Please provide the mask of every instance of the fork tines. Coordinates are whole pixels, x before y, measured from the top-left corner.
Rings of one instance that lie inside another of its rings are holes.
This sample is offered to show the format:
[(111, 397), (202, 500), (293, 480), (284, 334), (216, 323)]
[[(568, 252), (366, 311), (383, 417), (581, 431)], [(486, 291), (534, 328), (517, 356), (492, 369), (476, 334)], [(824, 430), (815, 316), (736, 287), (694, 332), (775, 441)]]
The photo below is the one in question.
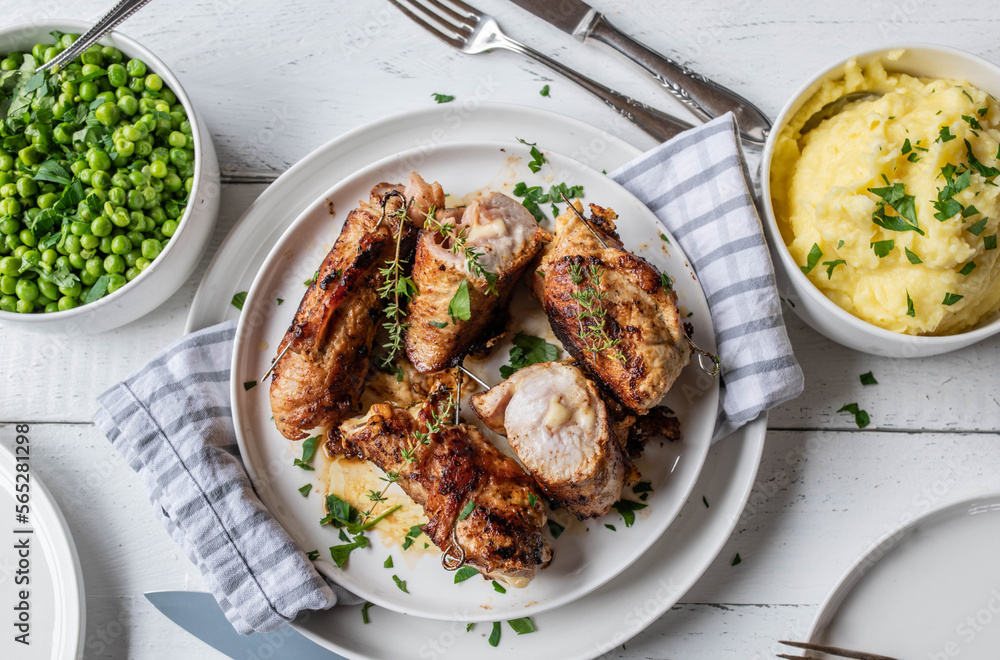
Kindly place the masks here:
[[(814, 651), (854, 660), (895, 660), (897, 659), (881, 655), (851, 650), (838, 647), (808, 643), (780, 640), (778, 643), (809, 651)], [(805, 656), (793, 656), (785, 654), (777, 654), (777, 657), (789, 660), (814, 660)]]
[(461, 48), (474, 31), (479, 18), (478, 12), (470, 6), (459, 0), (449, 0), (450, 6), (438, 0), (388, 0), (412, 20), (431, 33), (456, 48)]

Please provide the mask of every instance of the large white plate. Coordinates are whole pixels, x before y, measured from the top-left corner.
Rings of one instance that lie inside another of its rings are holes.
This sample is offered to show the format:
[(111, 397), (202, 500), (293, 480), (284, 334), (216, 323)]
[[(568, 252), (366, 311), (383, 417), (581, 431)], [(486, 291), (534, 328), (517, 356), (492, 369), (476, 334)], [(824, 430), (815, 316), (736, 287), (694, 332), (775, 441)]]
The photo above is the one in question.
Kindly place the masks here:
[[(547, 163), (535, 174), (528, 168), (528, 148), (516, 143), (477, 142), (453, 144), (393, 155), (337, 183), (299, 217), (273, 247), (246, 298), (237, 335), (231, 376), (234, 420), (241, 451), (258, 494), (303, 550), (339, 545), (337, 530), (316, 524), (325, 514), (321, 497), (303, 498), (297, 490), (310, 476), (291, 463), (301, 446), (283, 439), (271, 419), (267, 382), (247, 391), (243, 384), (265, 373), (295, 312), (295, 302), (304, 292), (303, 282), (316, 270), (339, 233), (348, 212), (378, 182), (404, 180), (412, 168), (458, 195), (483, 189), (511, 194), (516, 182), (545, 187), (561, 180), (584, 188), (583, 200), (615, 209), (619, 215), (618, 228), (623, 242), (673, 277), (681, 311), (696, 328), (695, 342), (714, 353), (714, 332), (704, 295), (677, 244), (662, 239), (663, 227), (637, 199), (605, 175), (570, 158), (546, 150)], [(531, 615), (575, 600), (610, 580), (638, 558), (665, 531), (692, 489), (709, 448), (718, 406), (718, 382), (686, 368), (664, 401), (679, 417), (683, 437), (674, 443), (652, 442), (636, 466), (654, 489), (633, 526), (627, 528), (617, 512), (579, 526), (553, 541), (554, 561), (525, 588), (499, 595), (486, 580), (469, 580), (456, 587), (435, 554), (419, 556), (393, 548), (394, 571), (385, 570), (386, 549), (380, 542), (353, 552), (347, 565), (339, 569), (324, 551), (316, 563), (322, 573), (370, 602), (407, 614), (444, 620), (489, 621)], [(544, 313), (523, 287), (517, 294), (510, 329), (540, 336), (557, 345)], [(468, 364), (487, 383), (500, 382), (499, 367), (508, 361), (509, 340), (502, 342), (487, 361)], [(391, 579), (393, 574), (407, 581), (408, 593), (401, 591)], [(274, 301), (279, 298), (293, 303), (280, 308)]]
[[(6, 615), (5, 631), (0, 641), (0, 657), (27, 660), (67, 660), (81, 658), (84, 650), (85, 606), (82, 574), (78, 555), (67, 525), (55, 501), (39, 479), (30, 472), (30, 444), (17, 442), (16, 435), (13, 450), (0, 444), (0, 507), (5, 521), (0, 527), (0, 608)], [(14, 637), (28, 631), (29, 646), (18, 643)], [(28, 623), (28, 630), (16, 629), (14, 623)], [(16, 520), (17, 512), (27, 516), (26, 523)], [(27, 509), (14, 509), (27, 504)]]
[[(464, 634), (464, 627), (372, 608), (370, 625), (358, 625), (360, 614), (357, 607), (337, 607), (305, 616), (292, 625), (318, 643), (351, 659), (418, 657), (423, 648), (423, 658), (464, 659), (486, 652), (498, 660), (582, 660), (599, 656), (640, 633), (676, 604), (711, 564), (736, 526), (753, 485), (763, 450), (767, 417), (762, 416), (712, 447), (694, 491), (669, 529), (646, 554), (611, 582), (572, 603), (534, 617), (539, 633), (515, 638), (507, 631), (496, 649), (487, 649), (479, 625), (473, 634)], [(457, 112), (443, 105), (384, 118), (351, 131), (316, 149), (283, 174), (254, 201), (231, 231), (210, 264), (189, 310), (186, 333), (237, 317), (229, 302), (234, 292), (247, 290), (274, 242), (308, 204), (327, 188), (329, 177), (344, 177), (375, 160), (397, 152), (401, 146), (433, 142), (442, 144), (463, 140), (505, 140), (512, 134), (545, 135), (545, 145), (611, 171), (639, 155), (641, 150), (602, 130), (562, 115), (516, 105), (487, 103), (461, 115), (461, 121), (454, 121)], [(713, 505), (705, 509), (699, 495), (704, 495)]]
[(1000, 571), (997, 560), (997, 549), (1000, 545), (1000, 492), (968, 498), (931, 511), (886, 535), (847, 572), (820, 608), (810, 638), (815, 642), (906, 659), (997, 658), (1000, 647)]

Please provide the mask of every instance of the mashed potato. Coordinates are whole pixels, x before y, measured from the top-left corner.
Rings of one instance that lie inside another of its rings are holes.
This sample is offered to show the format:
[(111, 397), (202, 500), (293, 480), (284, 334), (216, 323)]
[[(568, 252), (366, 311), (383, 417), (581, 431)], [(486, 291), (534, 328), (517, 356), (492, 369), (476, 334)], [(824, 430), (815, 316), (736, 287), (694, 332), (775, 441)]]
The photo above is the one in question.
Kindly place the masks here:
[[(783, 239), (809, 279), (836, 304), (865, 321), (893, 331), (910, 334), (952, 334), (968, 329), (1000, 308), (1000, 250), (996, 249), (1000, 214), (1000, 153), (1000, 105), (994, 97), (962, 81), (921, 79), (887, 71), (879, 62), (863, 66), (851, 59), (841, 80), (827, 82), (794, 116), (776, 140), (770, 173), (773, 208)], [(885, 93), (881, 98), (853, 103), (803, 136), (800, 132), (806, 121), (824, 105), (849, 93), (869, 91)]]

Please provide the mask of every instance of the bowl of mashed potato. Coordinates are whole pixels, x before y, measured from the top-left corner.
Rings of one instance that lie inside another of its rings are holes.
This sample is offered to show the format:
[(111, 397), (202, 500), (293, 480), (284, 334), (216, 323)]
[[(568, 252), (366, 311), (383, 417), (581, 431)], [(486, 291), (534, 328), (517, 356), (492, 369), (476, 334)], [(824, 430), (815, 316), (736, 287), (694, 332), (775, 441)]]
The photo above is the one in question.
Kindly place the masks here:
[(1000, 131), (1000, 68), (976, 56), (942, 46), (904, 45), (852, 56), (829, 67), (802, 86), (779, 115), (766, 146), (762, 165), (764, 222), (771, 243), (780, 288), (802, 320), (835, 341), (864, 352), (895, 357), (929, 356), (958, 349), (1000, 332)]

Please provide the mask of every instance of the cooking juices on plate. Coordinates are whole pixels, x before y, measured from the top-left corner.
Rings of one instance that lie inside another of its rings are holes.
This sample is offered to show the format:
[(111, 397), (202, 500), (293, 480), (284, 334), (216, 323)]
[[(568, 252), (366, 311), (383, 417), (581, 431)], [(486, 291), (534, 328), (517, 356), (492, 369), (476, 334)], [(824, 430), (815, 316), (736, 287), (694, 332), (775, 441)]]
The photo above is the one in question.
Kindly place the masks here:
[[(947, 335), (965, 331), (1000, 309), (1000, 253), (996, 246), (1000, 215), (1000, 153), (1000, 104), (992, 95), (961, 80), (925, 79), (885, 70), (901, 52), (890, 55), (887, 63), (847, 61), (842, 79), (826, 82), (783, 128), (775, 144), (770, 174), (773, 207), (781, 234), (792, 255), (811, 282), (840, 307), (869, 323), (903, 334)], [(808, 130), (810, 118), (835, 99), (861, 92), (872, 93), (844, 106), (843, 110)]]
[[(285, 437), (298, 441), (317, 428), (326, 429), (325, 454), (366, 459), (382, 469), (381, 485), (369, 487), (364, 502), (347, 503), (337, 494), (327, 500), (327, 521), (340, 528), (345, 545), (333, 556), (338, 565), (345, 566), (350, 550), (368, 545), (363, 532), (400, 511), (412, 518), (412, 509), (389, 503), (393, 484), (423, 509), (427, 522), (410, 528), (409, 545), (422, 533), (440, 549), (445, 568), (473, 570), (509, 586), (523, 587), (552, 559), (544, 501), (581, 519), (605, 515), (639, 476), (631, 461), (649, 435), (649, 423), (676, 438), (676, 420), (657, 407), (690, 357), (690, 344), (679, 315), (670, 277), (623, 248), (615, 229), (615, 212), (592, 205), (589, 219), (578, 204), (557, 218), (555, 236), (541, 229), (523, 205), (500, 193), (487, 191), (464, 206), (447, 208), (443, 188), (412, 173), (406, 185), (382, 183), (348, 216), (341, 233), (310, 284), (277, 352), (269, 394), (276, 427)], [(473, 408), (488, 428), (508, 437), (519, 462), (499, 451), (475, 425), (458, 422), (461, 388), (468, 392), (474, 385), (454, 370), (471, 350), (485, 355), (502, 335), (516, 282), (531, 272), (534, 291), (556, 333), (577, 364), (555, 361), (560, 349), (540, 339), (503, 377), (510, 379), (473, 397)]]

